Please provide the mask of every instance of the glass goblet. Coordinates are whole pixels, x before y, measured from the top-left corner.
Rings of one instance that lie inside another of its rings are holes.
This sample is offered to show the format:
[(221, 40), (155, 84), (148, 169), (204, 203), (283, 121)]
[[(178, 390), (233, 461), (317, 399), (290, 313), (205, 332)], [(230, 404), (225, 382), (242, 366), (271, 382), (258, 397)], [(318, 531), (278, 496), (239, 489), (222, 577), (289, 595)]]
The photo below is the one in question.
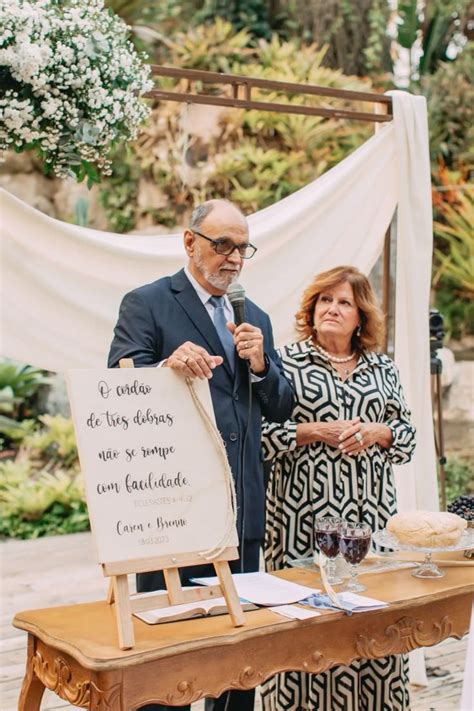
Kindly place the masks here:
[(353, 522), (343, 522), (339, 528), (339, 549), (345, 560), (349, 563), (351, 576), (346, 589), (351, 592), (359, 592), (367, 590), (366, 586), (359, 582), (357, 577), (358, 571), (358, 566), (365, 557), (370, 549), (372, 532), (370, 527), (367, 523)]
[(315, 520), (315, 544), (327, 559), (326, 568), (327, 577), (329, 585), (335, 585), (343, 582), (343, 579), (337, 574), (336, 567), (336, 558), (339, 552), (339, 528), (344, 519), (337, 517), (323, 517)]

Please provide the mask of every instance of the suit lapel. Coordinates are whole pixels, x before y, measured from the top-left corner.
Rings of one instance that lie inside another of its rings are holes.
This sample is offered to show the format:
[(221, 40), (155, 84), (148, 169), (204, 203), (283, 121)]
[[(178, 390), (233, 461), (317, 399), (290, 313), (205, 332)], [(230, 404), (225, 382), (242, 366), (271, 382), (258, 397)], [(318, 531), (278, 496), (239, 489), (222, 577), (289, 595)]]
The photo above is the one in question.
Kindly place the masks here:
[(182, 270), (171, 277), (171, 287), (178, 302), (198, 330), (209, 346), (209, 351), (211, 355), (221, 355), (224, 359), (224, 364), (229, 374), (233, 377), (232, 371), (222, 344), (212, 321), (204, 305), (186, 276), (184, 270)]

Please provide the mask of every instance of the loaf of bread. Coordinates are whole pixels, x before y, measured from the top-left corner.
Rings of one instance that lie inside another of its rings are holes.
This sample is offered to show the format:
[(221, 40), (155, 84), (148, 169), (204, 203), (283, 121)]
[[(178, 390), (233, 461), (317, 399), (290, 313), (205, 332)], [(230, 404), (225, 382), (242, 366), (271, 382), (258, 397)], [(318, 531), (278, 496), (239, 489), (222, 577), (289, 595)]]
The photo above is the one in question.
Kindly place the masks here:
[(421, 547), (440, 548), (456, 545), (459, 541), (461, 535), (468, 523), (456, 514), (444, 512), (434, 512), (418, 510), (397, 514), (391, 517), (387, 524), (387, 530), (394, 535), (401, 544)]

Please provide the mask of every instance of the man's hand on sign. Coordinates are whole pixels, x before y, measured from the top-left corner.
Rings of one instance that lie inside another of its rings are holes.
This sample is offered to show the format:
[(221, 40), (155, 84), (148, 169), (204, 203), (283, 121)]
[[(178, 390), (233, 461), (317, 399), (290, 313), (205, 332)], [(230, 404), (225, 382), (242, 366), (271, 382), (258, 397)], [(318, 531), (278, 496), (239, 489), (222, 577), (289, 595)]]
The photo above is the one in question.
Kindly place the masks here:
[(223, 357), (216, 355), (211, 355), (203, 348), (193, 343), (188, 341), (179, 346), (166, 360), (163, 364), (163, 367), (169, 367), (188, 377), (192, 378), (197, 377), (201, 379), (210, 379), (212, 376), (212, 370), (223, 363)]

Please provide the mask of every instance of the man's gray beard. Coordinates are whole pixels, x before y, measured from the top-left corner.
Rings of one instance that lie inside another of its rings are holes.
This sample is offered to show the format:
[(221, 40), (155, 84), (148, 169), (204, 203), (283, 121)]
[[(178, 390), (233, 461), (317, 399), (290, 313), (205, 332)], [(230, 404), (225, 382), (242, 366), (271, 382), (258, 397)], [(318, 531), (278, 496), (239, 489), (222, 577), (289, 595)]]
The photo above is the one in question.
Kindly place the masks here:
[(226, 291), (230, 285), (238, 279), (239, 275), (239, 271), (229, 273), (210, 272), (205, 266), (200, 254), (196, 249), (195, 260), (196, 266), (208, 283), (219, 290)]

